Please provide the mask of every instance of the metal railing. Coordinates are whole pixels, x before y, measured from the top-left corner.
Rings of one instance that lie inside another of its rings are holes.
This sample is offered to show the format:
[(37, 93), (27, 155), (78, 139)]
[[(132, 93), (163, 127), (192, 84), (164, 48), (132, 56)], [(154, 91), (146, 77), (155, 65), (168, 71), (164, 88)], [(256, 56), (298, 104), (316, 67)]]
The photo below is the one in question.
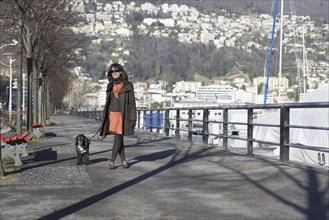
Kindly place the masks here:
[[(318, 151), (318, 159), (317, 163), (322, 166), (327, 163), (325, 159), (329, 152), (329, 146), (309, 146), (297, 143), (290, 143), (290, 139), (291, 131), (296, 129), (315, 130), (329, 133), (329, 127), (325, 127), (309, 125), (303, 125), (293, 124), (289, 121), (298, 109), (319, 109), (328, 111), (329, 107), (329, 102), (322, 102), (320, 103), (292, 103), (260, 105), (224, 105), (216, 107), (174, 108), (150, 109), (139, 109), (137, 112), (137, 130), (148, 131), (179, 139), (184, 139), (189, 141), (198, 142), (209, 145), (217, 144), (225, 150), (229, 150), (230, 140), (238, 140), (246, 142), (246, 155), (252, 155), (256, 144), (263, 146), (264, 145), (279, 146), (280, 152), (279, 159), (283, 162), (289, 161), (289, 153), (290, 147), (313, 151)], [(255, 133), (256, 128), (269, 128), (277, 130), (278, 134), (277, 141), (269, 141), (264, 138), (259, 138)], [(258, 116), (263, 114), (268, 111), (276, 111), (279, 115), (277, 119), (274, 123), (258, 122)], [(74, 113), (80, 116), (97, 120), (101, 120), (101, 111), (85, 111)], [(239, 120), (234, 120), (234, 115), (240, 115)]]

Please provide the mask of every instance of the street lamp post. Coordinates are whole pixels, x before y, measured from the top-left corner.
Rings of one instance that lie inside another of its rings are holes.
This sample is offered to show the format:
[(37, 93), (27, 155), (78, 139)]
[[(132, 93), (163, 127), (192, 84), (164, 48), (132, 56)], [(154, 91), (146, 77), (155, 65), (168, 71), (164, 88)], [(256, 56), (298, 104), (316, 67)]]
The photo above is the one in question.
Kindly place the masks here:
[(12, 40), (12, 43), (8, 44), (7, 44), (0, 46), (0, 50), (5, 47), (8, 46), (13, 46), (18, 44), (18, 41), (14, 40)]
[(9, 90), (9, 124), (11, 127), (12, 123), (12, 63), (16, 60), (12, 58), (12, 55), (9, 55), (8, 58), (9, 59), (10, 73)]
[(8, 57), (9, 61), (9, 65), (4, 64), (2, 63), (3, 65), (8, 66), (9, 66), (9, 73), (10, 77), (9, 82), (9, 103), (8, 107), (9, 117), (9, 126), (13, 125), (12, 124), (12, 80), (13, 82), (12, 77), (13, 73), (12, 72), (12, 65), (15, 60), (14, 58), (13, 60), (13, 53), (5, 53), (2, 55), (6, 55)]
[(22, 81), (23, 85), (22, 83), (23, 90), (22, 103), (22, 109), (24, 113), (25, 110), (25, 98), (26, 92), (25, 94), (26, 87), (25, 82), (27, 74), (24, 74), (23, 72), (22, 76), (23, 82)]
[[(11, 127), (12, 116), (11, 118), (12, 112), (12, 84), (13, 76), (12, 69), (12, 65), (15, 60), (15, 59), (11, 58), (13, 57), (13, 55), (12, 53), (8, 53), (3, 55), (7, 55), (9, 59), (9, 103), (8, 109), (9, 113), (9, 124)], [(13, 46), (17, 45), (18, 42), (15, 40), (13, 40), (12, 43), (3, 45), (0, 48), (0, 50), (5, 47), (8, 46)], [(0, 61), (1, 64), (8, 67), (8, 65), (5, 64)]]
[[(12, 119), (13, 97), (13, 61), (14, 63), (15, 59), (13, 59), (12, 55), (10, 55), (8, 56), (9, 62), (9, 110), (9, 124), (11, 127), (12, 123)], [(16, 103), (16, 107), (17, 105), (19, 103)]]
[[(5, 53), (0, 55), (7, 55), (7, 56), (9, 60), (9, 65), (7, 65), (3, 63), (0, 61), (1, 64), (8, 67), (9, 66), (10, 73), (9, 90), (9, 104), (8, 108), (9, 114), (9, 126), (11, 126), (12, 122), (12, 63), (16, 60), (12, 58), (13, 56), (13, 54), (11, 53)], [(3, 45), (0, 48), (0, 50), (5, 47), (8, 46), (12, 46), (17, 45), (18, 42), (15, 40), (13, 40), (12, 43)]]

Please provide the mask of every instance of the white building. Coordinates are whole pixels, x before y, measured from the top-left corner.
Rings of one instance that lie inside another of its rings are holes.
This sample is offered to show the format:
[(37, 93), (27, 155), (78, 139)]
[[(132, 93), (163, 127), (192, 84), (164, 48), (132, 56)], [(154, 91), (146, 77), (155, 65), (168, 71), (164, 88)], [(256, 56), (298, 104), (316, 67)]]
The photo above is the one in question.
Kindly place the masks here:
[(116, 32), (119, 36), (124, 37), (129, 37), (134, 33), (127, 28), (120, 28), (116, 30)]
[(207, 86), (200, 86), (196, 91), (196, 98), (200, 100), (210, 101), (214, 101), (219, 99), (222, 100), (226, 100), (231, 102), (235, 102), (236, 100), (236, 93), (237, 89), (229, 85), (211, 85)]
[(165, 25), (163, 26), (170, 27), (174, 27), (175, 25), (175, 20), (170, 18), (165, 18), (167, 19), (158, 19), (159, 22), (163, 24)]
[(98, 83), (98, 85), (102, 88), (98, 90), (96, 94), (97, 94), (97, 109), (103, 109), (106, 102), (106, 92), (107, 88), (108, 80), (99, 80)]
[[(279, 87), (279, 78), (275, 77), (269, 77), (268, 84), (268, 89), (270, 90), (274, 90)], [(286, 90), (289, 86), (289, 80), (285, 77), (281, 77), (281, 91), (286, 91)], [(262, 82), (264, 86), (266, 82), (266, 78), (264, 77), (258, 77), (253, 79), (253, 85), (256, 86), (260, 85)]]
[(141, 5), (141, 9), (142, 11), (146, 11), (148, 13), (152, 13), (157, 14), (158, 12), (159, 10), (160, 12), (160, 7), (158, 7), (150, 3), (145, 3)]
[(236, 91), (236, 102), (239, 103), (255, 103), (257, 98), (257, 87), (253, 89), (254, 90), (249, 89), (245, 91), (245, 90), (240, 89)]
[[(264, 95), (257, 95), (256, 99), (255, 104), (264, 104)], [(268, 104), (270, 103), (274, 103), (274, 98), (273, 96), (269, 94), (270, 95), (267, 95), (266, 103)]]
[(152, 25), (152, 24), (157, 22), (158, 20), (159, 19), (149, 18), (144, 18), (143, 23), (144, 24), (149, 26)]
[(201, 88), (201, 82), (193, 82), (179, 81), (181, 82), (177, 82), (174, 86), (173, 92), (177, 93), (184, 92), (195, 92), (200, 86)]

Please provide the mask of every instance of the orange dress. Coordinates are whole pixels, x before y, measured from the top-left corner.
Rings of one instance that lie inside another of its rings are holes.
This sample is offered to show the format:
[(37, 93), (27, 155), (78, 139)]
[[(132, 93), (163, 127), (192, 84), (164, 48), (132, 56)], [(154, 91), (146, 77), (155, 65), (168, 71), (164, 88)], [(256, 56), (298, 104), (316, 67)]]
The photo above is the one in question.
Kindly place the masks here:
[[(120, 112), (111, 112), (110, 110), (109, 115), (110, 123), (109, 130), (109, 134), (121, 134), (123, 133), (122, 128), (122, 113)], [(119, 96), (118, 97), (119, 92), (122, 88), (123, 87), (123, 83), (118, 83), (120, 84), (114, 84), (113, 87), (113, 92), (115, 97), (118, 98)]]
[(109, 112), (110, 121), (109, 132), (111, 134), (122, 134), (122, 116), (121, 112)]

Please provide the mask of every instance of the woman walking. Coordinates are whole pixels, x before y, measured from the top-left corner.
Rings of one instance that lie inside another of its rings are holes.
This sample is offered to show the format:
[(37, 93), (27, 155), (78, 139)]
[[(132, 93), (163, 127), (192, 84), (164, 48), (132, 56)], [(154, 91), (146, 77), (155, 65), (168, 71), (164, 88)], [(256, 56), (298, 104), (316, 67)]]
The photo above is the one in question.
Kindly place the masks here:
[(124, 136), (133, 135), (136, 124), (136, 107), (134, 91), (133, 85), (128, 79), (127, 73), (125, 71), (122, 65), (115, 63), (110, 66), (107, 76), (109, 82), (107, 88), (106, 95), (107, 93), (106, 103), (103, 112), (102, 122), (100, 131), (100, 135), (104, 138), (109, 134), (114, 136), (114, 143), (112, 149), (112, 154), (111, 159), (109, 163), (109, 168), (112, 169), (116, 168), (115, 163), (116, 158), (119, 153), (122, 165), (122, 168), (129, 168), (125, 155)]

